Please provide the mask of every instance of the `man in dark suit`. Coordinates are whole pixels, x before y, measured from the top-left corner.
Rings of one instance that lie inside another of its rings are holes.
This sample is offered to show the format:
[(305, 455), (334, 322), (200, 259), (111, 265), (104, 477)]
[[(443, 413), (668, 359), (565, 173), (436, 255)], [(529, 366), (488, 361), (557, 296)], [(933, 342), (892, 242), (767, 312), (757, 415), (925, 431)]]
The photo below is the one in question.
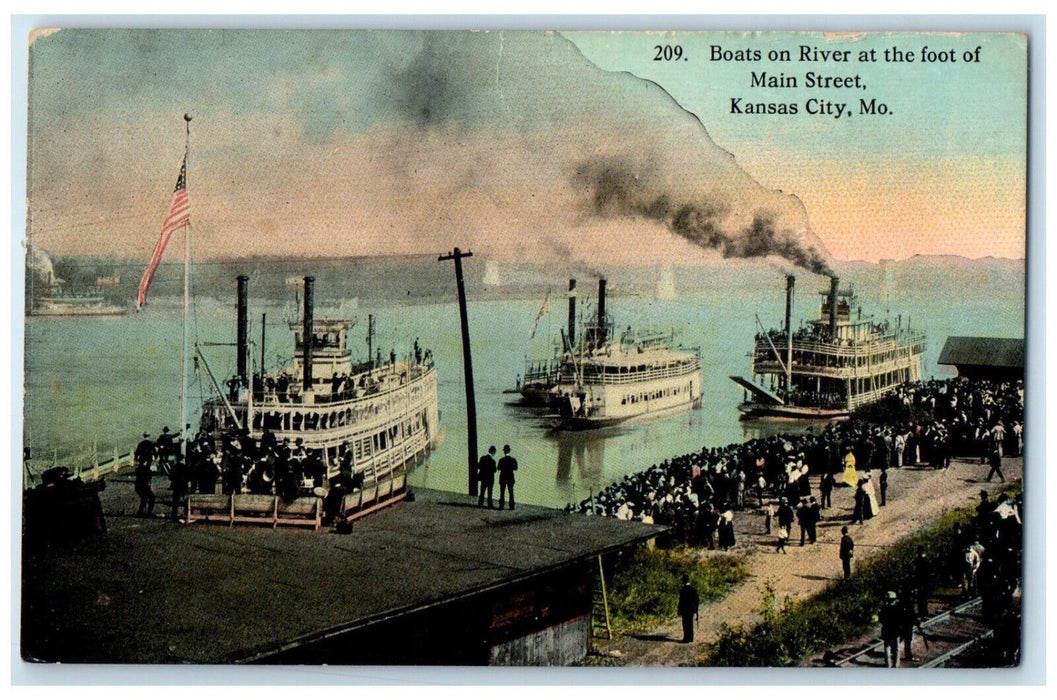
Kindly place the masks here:
[(498, 462), (499, 480), (500, 487), (499, 510), (503, 509), (505, 493), (509, 492), (509, 509), (514, 510), (514, 485), (515, 481), (514, 474), (518, 467), (516, 459), (510, 456), (510, 449), (509, 445), (505, 445), (503, 449), (504, 455)]
[(682, 580), (682, 587), (680, 591), (677, 612), (682, 617), (683, 635), (682, 643), (692, 642), (694, 637), (694, 623), (699, 620), (699, 596), (697, 590), (692, 586), (688, 575), (684, 574)]
[(841, 531), (842, 535), (840, 543), (840, 551), (839, 555), (842, 562), (844, 579), (849, 579), (851, 576), (851, 562), (853, 555), (854, 543), (848, 532), (847, 526), (843, 526)]
[(490, 446), (487, 454), (483, 455), (479, 460), (477, 468), (477, 477), (479, 493), (478, 502), (478, 507), (483, 507), (486, 493), (487, 491), (488, 508), (493, 509), (493, 495), (494, 479), (497, 467), (494, 455), (497, 452), (495, 446)]

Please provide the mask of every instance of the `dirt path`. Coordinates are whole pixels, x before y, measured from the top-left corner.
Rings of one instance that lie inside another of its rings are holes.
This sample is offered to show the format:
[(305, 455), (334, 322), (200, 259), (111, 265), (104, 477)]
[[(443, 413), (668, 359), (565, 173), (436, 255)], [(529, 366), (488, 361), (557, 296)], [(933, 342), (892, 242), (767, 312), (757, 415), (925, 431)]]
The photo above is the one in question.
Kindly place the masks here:
[[(693, 644), (679, 643), (682, 633), (679, 618), (644, 634), (595, 643), (599, 651), (617, 656), (628, 666), (690, 666), (706, 644), (715, 641), (723, 623), (734, 625), (754, 620), (762, 604), (767, 583), (772, 586), (780, 601), (788, 597), (802, 599), (812, 596), (842, 575), (838, 551), (841, 527), (846, 524), (855, 543), (856, 560), (861, 560), (916, 531), (950, 509), (977, 504), (982, 488), (994, 493), (1002, 488), (1001, 482), (984, 482), (989, 467), (973, 462), (955, 460), (946, 472), (919, 467), (889, 470), (888, 502), (878, 516), (860, 525), (850, 523), (854, 491), (850, 488), (834, 489), (833, 508), (824, 510), (818, 529), (818, 543), (799, 547), (799, 530), (795, 524), (786, 555), (775, 551), (776, 537), (764, 534), (763, 511), (746, 511), (736, 514), (735, 524), (737, 545), (733, 553), (746, 555), (749, 577), (724, 599), (702, 606)], [(1022, 477), (1022, 458), (1006, 458), (1002, 468), (1007, 481)]]

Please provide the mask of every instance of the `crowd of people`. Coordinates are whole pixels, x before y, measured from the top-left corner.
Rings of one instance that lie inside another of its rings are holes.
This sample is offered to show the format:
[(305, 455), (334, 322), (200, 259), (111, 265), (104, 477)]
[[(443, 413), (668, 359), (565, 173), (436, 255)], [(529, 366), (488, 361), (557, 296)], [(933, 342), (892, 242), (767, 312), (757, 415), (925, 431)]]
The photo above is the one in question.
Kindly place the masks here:
[[(833, 488), (842, 483), (853, 488), (852, 524), (877, 516), (887, 503), (889, 471), (906, 467), (947, 469), (953, 456), (991, 464), (987, 480), (996, 474), (1004, 481), (1000, 468), (1003, 457), (1023, 455), (1024, 382), (992, 382), (957, 378), (904, 384), (888, 400), (888, 411), (871, 413), (892, 418), (852, 419), (794, 435), (777, 435), (681, 455), (624, 478), (566, 510), (587, 514), (640, 520), (670, 527), (657, 544), (729, 549), (736, 545), (733, 521), (739, 512), (763, 513), (764, 534), (775, 534), (776, 551), (784, 554), (797, 524), (801, 546), (817, 542), (817, 525), (832, 504)], [(968, 527), (956, 527), (948, 549), (951, 560), (943, 563), (921, 549), (898, 580), (893, 580), (878, 614), (888, 666), (913, 658), (913, 634), (929, 614), (929, 597), (936, 588), (941, 571), (960, 581), (967, 595), (981, 595), (983, 615), (995, 631), (995, 645), (1003, 664), (1016, 664), (1020, 646), (1020, 617), (1012, 603), (1021, 579), (1021, 500), (1001, 495), (994, 501), (982, 490), (977, 513)], [(853, 575), (854, 542), (846, 525), (841, 530), (839, 554), (845, 579)], [(679, 611), (684, 623), (684, 641), (692, 639), (692, 618), (698, 606), (684, 603), (681, 591)]]
[[(1023, 382), (993, 382), (956, 378), (903, 384), (891, 399), (893, 420), (863, 420), (855, 418), (794, 435), (776, 435), (677, 456), (630, 475), (566, 510), (575, 512), (651, 522), (669, 526), (666, 543), (728, 548), (735, 546), (733, 524), (736, 514), (747, 509), (764, 509), (767, 533), (777, 520), (780, 551), (795, 522), (800, 523), (805, 538), (826, 509), (832, 507), (832, 489), (840, 483), (855, 488), (855, 523), (876, 516), (887, 490), (887, 470), (920, 464), (938, 469), (947, 468), (953, 455), (1001, 464), (1002, 455), (1021, 455), (1023, 448)], [(809, 477), (821, 473), (816, 497)]]
[(327, 521), (332, 517), (343, 496), (362, 486), (364, 475), (353, 469), (353, 450), (347, 441), (338, 450), (338, 473), (328, 478), (328, 470), (322, 450), (306, 448), (301, 438), (279, 440), (271, 430), (264, 429), (260, 439), (253, 439), (245, 428), (227, 433), (218, 441), (202, 430), (186, 444), (186, 460), (180, 445), (180, 436), (173, 435), (167, 426), (155, 441), (146, 433), (134, 452), (136, 493), (141, 498), (137, 515), (153, 514), (155, 498), (151, 483), (154, 473), (160, 473), (169, 477), (173, 501), (172, 518), (176, 519), (180, 504), (189, 493), (216, 494), (233, 494), (246, 493), (278, 496), (287, 503), (307, 494), (325, 492), (324, 510)]
[(914, 661), (913, 638), (915, 630), (923, 636), (927, 635), (920, 624), (930, 613), (928, 606), (929, 596), (938, 584), (959, 584), (966, 595), (980, 595), (983, 619), (995, 630), (994, 641), (1000, 666), (1017, 664), (1020, 645), (1020, 620), (1013, 602), (1021, 581), (1022, 550), (1022, 498), (1010, 499), (1003, 493), (991, 501), (987, 491), (981, 491), (975, 515), (968, 527), (955, 526), (949, 553), (950, 559), (942, 569), (948, 572), (948, 581), (938, 581), (940, 568), (923, 548), (919, 548), (913, 562), (900, 580), (894, 580), (878, 613), (886, 666), (898, 667), (901, 661)]

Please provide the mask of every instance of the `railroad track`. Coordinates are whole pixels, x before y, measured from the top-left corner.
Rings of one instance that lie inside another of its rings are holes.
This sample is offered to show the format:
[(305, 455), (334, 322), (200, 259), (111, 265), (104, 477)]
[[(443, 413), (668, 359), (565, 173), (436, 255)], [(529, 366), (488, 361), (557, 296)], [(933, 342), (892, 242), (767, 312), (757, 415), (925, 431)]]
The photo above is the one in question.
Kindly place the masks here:
[[(907, 662), (901, 649), (900, 665), (905, 667), (928, 668), (944, 667), (975, 646), (993, 635), (993, 631), (984, 623), (981, 613), (982, 599), (976, 597), (921, 621), (919, 629), (915, 626), (911, 648), (912, 660)], [(885, 667), (883, 640), (873, 639), (862, 647), (842, 655), (837, 651), (830, 665), (855, 668)]]

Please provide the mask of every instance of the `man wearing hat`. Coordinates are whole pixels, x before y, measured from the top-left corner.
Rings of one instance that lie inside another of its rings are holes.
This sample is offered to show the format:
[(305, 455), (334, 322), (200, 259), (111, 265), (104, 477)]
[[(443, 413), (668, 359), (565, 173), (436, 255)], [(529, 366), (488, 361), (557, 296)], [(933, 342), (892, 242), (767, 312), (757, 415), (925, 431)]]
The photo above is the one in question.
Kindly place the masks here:
[(899, 604), (898, 598), (895, 591), (887, 591), (885, 603), (879, 614), (881, 626), (881, 637), (884, 644), (884, 651), (886, 667), (891, 668), (898, 667), (900, 662), (899, 656), (900, 636), (903, 624), (903, 611)]
[(682, 643), (692, 642), (694, 637), (694, 623), (699, 620), (699, 596), (697, 590), (690, 582), (689, 575), (684, 574), (682, 578), (682, 587), (680, 591), (677, 612), (682, 617), (683, 634)]
[(493, 509), (493, 497), (494, 479), (497, 467), (494, 456), (496, 453), (496, 448), (494, 445), (489, 447), (487, 454), (483, 455), (479, 460), (477, 468), (478, 494), (478, 507), (484, 507), (485, 495), (487, 491), (488, 508)]
[(145, 432), (142, 439), (138, 444), (134, 452), (134, 455), (137, 467), (145, 462), (149, 467), (153, 460), (155, 453), (155, 447), (154, 443), (150, 438), (150, 434)]
[(849, 579), (851, 576), (851, 560), (853, 556), (854, 543), (848, 532), (848, 526), (843, 526), (841, 530), (842, 534), (840, 545), (839, 555), (842, 562), (844, 579)]
[(170, 460), (175, 454), (175, 442), (168, 426), (164, 426), (155, 444), (155, 449), (161, 471), (167, 474), (169, 469), (169, 464)]
[(503, 447), (504, 456), (499, 460), (498, 465), (500, 490), (499, 503), (499, 510), (503, 509), (505, 492), (509, 492), (510, 503), (509, 508), (514, 510), (514, 491), (513, 489), (515, 481), (514, 474), (518, 467), (516, 459), (510, 456), (510, 448), (508, 444)]
[(134, 489), (140, 500), (137, 512), (137, 516), (149, 516), (153, 514), (155, 496), (151, 487), (152, 474), (151, 466), (155, 452), (155, 447), (148, 433), (144, 433), (143, 438), (136, 448), (134, 455), (136, 463)]
[(785, 497), (780, 497), (779, 506), (776, 513), (779, 529), (786, 529), (787, 537), (791, 529), (795, 517), (793, 509)]
[(801, 498), (799, 505), (795, 513), (796, 519), (799, 527), (800, 537), (800, 546), (803, 547), (806, 541), (808, 528), (808, 520), (810, 516), (808, 508), (808, 498)]
[(807, 508), (807, 518), (806, 523), (808, 539), (811, 544), (815, 544), (817, 540), (817, 524), (821, 519), (820, 506), (814, 496), (810, 496)]

